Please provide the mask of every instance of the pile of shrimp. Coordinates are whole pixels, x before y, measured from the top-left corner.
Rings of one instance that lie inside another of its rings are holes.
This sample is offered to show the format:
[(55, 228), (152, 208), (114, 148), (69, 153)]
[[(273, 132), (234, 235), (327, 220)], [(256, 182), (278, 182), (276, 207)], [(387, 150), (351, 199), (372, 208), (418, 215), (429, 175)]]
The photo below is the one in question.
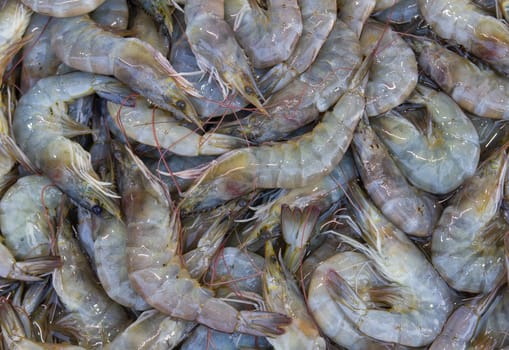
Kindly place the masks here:
[(0, 349), (324, 349), (509, 349), (509, 60), (509, 1), (496, 0), (164, 0), (0, 0)]

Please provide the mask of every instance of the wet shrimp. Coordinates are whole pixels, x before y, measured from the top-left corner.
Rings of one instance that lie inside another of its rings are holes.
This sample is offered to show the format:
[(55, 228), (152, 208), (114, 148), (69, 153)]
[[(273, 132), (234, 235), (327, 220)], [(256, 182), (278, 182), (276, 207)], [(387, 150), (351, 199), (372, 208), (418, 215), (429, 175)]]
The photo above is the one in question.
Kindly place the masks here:
[(302, 33), (302, 17), (297, 0), (271, 0), (266, 2), (266, 9), (261, 7), (256, 1), (242, 0), (224, 0), (225, 21), (233, 28), (236, 39), (243, 48), (250, 61), (255, 68), (266, 68), (287, 60), (292, 53)]
[(398, 24), (402, 24), (409, 23), (417, 19), (421, 16), (418, 4), (418, 0), (402, 0), (397, 3), (391, 7), (375, 14), (374, 17), (379, 21), (385, 23)]
[(393, 110), (378, 118), (374, 118), (371, 123), (380, 138), (389, 149), (396, 162), (412, 185), (422, 190), (436, 194), (445, 194), (455, 189), (474, 173), (478, 163), (480, 154), (479, 137), (471, 121), (454, 101), (444, 93), (430, 89), (419, 84), (410, 100), (416, 103), (423, 104), (426, 109), (426, 115), (420, 118), (425, 126), (422, 132), (418, 126), (419, 124), (408, 119)]
[(0, 82), (2, 82), (4, 74), (6, 71), (9, 63), (14, 56), (23, 46), (26, 43), (27, 39), (23, 39), (23, 35), (30, 22), (32, 11), (17, 0), (6, 0), (2, 6), (0, 12)]
[(294, 188), (307, 186), (317, 181), (327, 175), (339, 164), (349, 145), (358, 122), (364, 112), (365, 103), (364, 90), (366, 74), (369, 67), (370, 60), (366, 59), (353, 78), (348, 89), (341, 97), (335, 105), (332, 111), (326, 112), (321, 122), (310, 132), (298, 138), (276, 144), (245, 148), (226, 153), (213, 162), (204, 172), (196, 182), (186, 193), (184, 198), (179, 205), (180, 209), (185, 212), (210, 208), (259, 188)]
[(52, 28), (51, 45), (58, 58), (73, 68), (88, 72), (114, 76), (135, 91), (163, 109), (173, 112), (178, 117), (187, 119), (195, 124), (200, 125), (195, 109), (186, 94), (197, 94), (187, 81), (178, 75), (165, 57), (150, 45), (136, 38), (124, 38), (102, 29), (98, 26), (87, 16), (80, 16), (71, 18), (55, 19)]
[(389, 8), (392, 7), (398, 3), (402, 1), (403, 0), (377, 0), (376, 3), (376, 5), (374, 11), (375, 12), (381, 11)]
[(271, 346), (264, 337), (259, 337), (238, 333), (229, 334), (216, 331), (199, 324), (182, 344), (180, 350), (187, 350), (206, 349), (215, 350), (230, 350), (247, 349), (268, 350), (273, 348)]
[(509, 103), (509, 79), (499, 74), (487, 67), (480, 68), (469, 60), (445, 48), (434, 42), (425, 40), (421, 41), (413, 40), (413, 47), (419, 54), (419, 64), (430, 77), (465, 110), (479, 116), (496, 119), (509, 119), (509, 111), (506, 107)]
[(383, 308), (366, 301), (355, 291), (355, 283), (349, 282), (333, 271), (327, 272), (328, 290), (334, 297), (337, 306), (356, 329), (365, 335), (384, 342), (390, 342), (413, 347), (424, 346), (431, 343), (440, 332), (453, 307), (452, 292), (424, 255), (405, 234), (389, 222), (367, 198), (357, 183), (351, 182), (349, 194), (356, 222), (360, 228), (360, 234), (366, 243), (365, 245), (347, 237), (343, 237), (344, 241), (352, 246), (367, 257), (375, 269), (385, 281), (384, 285), (378, 287)]
[(53, 17), (72, 17), (86, 14), (94, 10), (106, 1), (104, 0), (35, 0), (21, 0), (22, 3), (31, 8), (34, 12)]
[(416, 87), (418, 75), (415, 55), (410, 46), (401, 38), (399, 34), (386, 25), (370, 20), (365, 24), (360, 38), (361, 50), (364, 55), (368, 55), (375, 49), (375, 54), (374, 61), (369, 74), (369, 79), (366, 88), (366, 111), (369, 116), (375, 116), (388, 111), (404, 102), (411, 94)]
[(506, 24), (487, 14), (473, 3), (468, 0), (419, 0), (420, 11), (435, 33), (444, 39), (451, 40), (462, 46), (470, 52), (489, 63), (493, 64), (505, 71), (509, 70), (509, 29)]
[(437, 200), (430, 195), (417, 189), (408, 183), (405, 177), (392, 158), (387, 149), (367, 122), (361, 120), (357, 128), (352, 141), (353, 150), (358, 170), (368, 194), (375, 204), (392, 223), (407, 234), (424, 237), (430, 235), (440, 215), (440, 206)]
[(178, 122), (171, 113), (163, 110), (151, 108), (144, 98), (136, 98), (136, 107), (127, 107), (112, 103), (108, 103), (108, 110), (112, 119), (117, 125), (128, 137), (133, 139), (138, 142), (155, 147), (161, 147), (170, 151), (175, 154), (186, 156), (213, 155), (218, 155), (245, 145), (245, 140), (233, 136), (220, 134), (211, 132), (202, 135), (187, 127), (182, 122)]
[(133, 0), (139, 6), (157, 22), (164, 25), (166, 29), (167, 33), (165, 34), (172, 36), (176, 26), (174, 26), (173, 21), (173, 17), (176, 13), (175, 12), (175, 1), (161, 0)]
[(129, 12), (128, 5), (126, 0), (106, 0), (103, 4), (96, 8), (90, 15), (91, 19), (92, 19), (100, 25), (102, 25), (113, 30), (123, 30), (127, 29), (129, 17)]
[(64, 75), (45, 78), (40, 80), (25, 94), (21, 98), (14, 114), (13, 127), (13, 133), (18, 144), (30, 160), (64, 192), (84, 207), (98, 213), (103, 207), (112, 214), (119, 216), (118, 207), (111, 198), (117, 196), (107, 188), (105, 183), (101, 182), (92, 167), (89, 153), (78, 144), (72, 141), (68, 137), (92, 133), (90, 129), (70, 119), (66, 114), (66, 103), (78, 98), (96, 93), (112, 96), (118, 93), (119, 85), (118, 81), (112, 78), (79, 72)]
[(482, 164), (473, 176), (466, 180), (461, 189), (451, 200), (449, 206), (445, 208), (433, 232), (431, 251), (432, 262), (436, 269), (451, 286), (457, 290), (474, 293), (486, 293), (492, 290), (504, 273), (504, 234), (509, 228), (499, 211), (503, 193), (503, 185), (507, 170), (507, 156), (504, 148)]
[(376, 0), (365, 0), (359, 1), (341, 0), (337, 0), (337, 5), (339, 13), (338, 18), (350, 27), (356, 34), (359, 39), (366, 21), (372, 13), (374, 8), (376, 4)]
[(281, 327), (288, 323), (286, 316), (271, 313), (252, 311), (238, 311), (224, 301), (214, 297), (212, 291), (201, 286), (197, 280), (191, 277), (176, 249), (179, 247), (179, 221), (178, 212), (173, 211), (167, 190), (130, 151), (119, 149), (115, 150), (115, 155), (120, 164), (120, 191), (122, 195), (122, 205), (128, 230), (127, 253), (127, 261), (129, 277), (134, 288), (151, 306), (170, 316), (200, 323), (224, 332), (239, 332), (257, 335), (277, 335), (285, 332)]
[(147, 310), (140, 315), (135, 322), (130, 325), (110, 343), (104, 346), (104, 350), (114, 350), (118, 349), (131, 350), (170, 350), (174, 348), (183, 340), (188, 337), (190, 332), (196, 325), (192, 322), (174, 319), (155, 310)]
[(272, 94), (286, 86), (288, 83), (308, 69), (313, 62), (320, 51), (335, 23), (337, 18), (337, 7), (336, 0), (325, 0), (321, 1), (309, 0), (298, 0), (298, 3), (302, 18), (302, 33), (296, 46), (289, 58), (285, 61), (274, 66), (260, 79), (260, 88), (264, 94)]
[[(132, 22), (130, 29), (133, 32), (134, 36), (145, 42), (149, 44), (159, 51), (165, 56), (168, 54), (170, 46), (170, 41), (168, 37), (161, 32), (155, 22), (153, 18), (148, 15), (145, 11), (137, 11)], [(182, 72), (179, 68), (174, 65), (175, 69), (180, 72)], [(201, 114), (198, 110), (197, 113)]]
[(337, 20), (334, 26), (313, 63), (305, 72), (288, 84), (286, 88), (275, 93), (268, 99), (267, 106), (268, 117), (259, 112), (255, 112), (240, 120), (225, 124), (219, 128), (219, 132), (225, 132), (239, 137), (243, 137), (258, 142), (273, 141), (287, 138), (289, 133), (317, 119), (320, 113), (328, 110), (348, 88), (349, 83), (362, 60), (362, 56), (358, 39), (354, 32), (342, 21)]
[(294, 349), (301, 349), (326, 350), (326, 345), (325, 340), (320, 335), (320, 333), (313, 319), (308, 312), (304, 299), (292, 275), (280, 264), (270, 241), (267, 241), (265, 247), (265, 267), (262, 279), (263, 283), (263, 294), (267, 309), (274, 312), (290, 315), (292, 319), (290, 325), (285, 328), (286, 332), (282, 335), (272, 338), (267, 339), (273, 345), (275, 350)]
[(260, 101), (262, 97), (252, 73), (248, 59), (236, 40), (232, 29), (224, 19), (224, 0), (186, 0), (186, 5), (184, 9), (186, 26), (185, 32), (192, 50), (196, 57), (198, 65), (203, 71), (213, 75), (223, 88), (225, 98), (228, 88), (236, 91), (261, 111), (266, 113)]

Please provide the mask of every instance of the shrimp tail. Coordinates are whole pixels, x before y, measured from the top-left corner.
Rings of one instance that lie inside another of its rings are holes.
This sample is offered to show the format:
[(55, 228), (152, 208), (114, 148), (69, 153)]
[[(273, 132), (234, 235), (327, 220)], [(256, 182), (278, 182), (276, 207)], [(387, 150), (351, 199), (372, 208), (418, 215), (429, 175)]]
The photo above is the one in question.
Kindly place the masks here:
[(266, 336), (271, 337), (280, 335), (285, 333), (283, 326), (290, 324), (291, 320), (288, 316), (281, 314), (268, 312), (239, 311), (239, 325), (236, 331), (243, 333), (247, 333), (258, 336)]
[(363, 301), (347, 282), (334, 270), (329, 270), (327, 274), (326, 280), (327, 284), (327, 289), (332, 298), (336, 300), (343, 310), (343, 308), (348, 308), (352, 310), (357, 310), (366, 309), (365, 304)]
[(59, 268), (62, 264), (60, 257), (56, 256), (48, 256), (46, 257), (39, 257), (25, 260), (14, 264), (14, 271), (10, 273), (8, 277), (20, 280), (31, 281), (37, 281), (41, 279), (37, 276), (49, 273), (53, 271), (54, 269)]
[(213, 133), (207, 133), (202, 136), (203, 141), (200, 153), (204, 155), (214, 155), (219, 153), (217, 152), (224, 152), (232, 150), (239, 148), (246, 147), (246, 140), (239, 138), (233, 136)]
[(37, 168), (32, 162), (19, 147), (16, 143), (10, 136), (6, 134), (0, 133), (0, 145), (4, 148), (7, 153), (17, 161), (27, 170), (31, 173), (41, 173)]
[(105, 83), (101, 82), (101, 84), (94, 87), (96, 93), (102, 98), (114, 103), (129, 107), (135, 107), (135, 99), (131, 98), (137, 94), (127, 86), (119, 81), (116, 82), (111, 82)]

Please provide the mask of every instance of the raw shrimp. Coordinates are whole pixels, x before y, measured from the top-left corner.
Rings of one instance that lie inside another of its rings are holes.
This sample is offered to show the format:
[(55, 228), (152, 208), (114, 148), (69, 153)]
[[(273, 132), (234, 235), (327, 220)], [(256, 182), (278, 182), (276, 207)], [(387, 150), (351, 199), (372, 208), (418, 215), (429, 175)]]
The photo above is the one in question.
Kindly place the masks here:
[(397, 227), (408, 234), (425, 237), (430, 235), (440, 215), (440, 206), (437, 200), (430, 195), (421, 191), (410, 185), (390, 155), (387, 149), (380, 140), (370, 125), (361, 120), (357, 128), (352, 141), (353, 151), (359, 172), (366, 190), (370, 197), (383, 214)]
[(264, 75), (260, 81), (260, 88), (264, 94), (273, 93), (280, 90), (296, 77), (308, 69), (308, 68), (314, 61), (332, 29), (337, 19), (337, 9), (336, 0), (324, 0), (320, 1), (310, 0), (298, 0), (298, 3), (302, 18), (302, 33), (297, 44), (290, 57), (285, 61), (274, 66)]
[(473, 337), (478, 326), (481, 322), (483, 316), (491, 307), (499, 293), (500, 285), (499, 285), (486, 295), (477, 297), (458, 307), (451, 315), (444, 326), (443, 330), (430, 346), (429, 350), (462, 350), (467, 349), (470, 341)]
[(431, 41), (421, 41), (413, 40), (413, 48), (419, 52), (419, 64), (430, 77), (465, 110), (479, 116), (497, 119), (509, 119), (509, 79), (495, 72), (487, 67), (480, 68), (469, 60)]
[(120, 349), (127, 350), (170, 350), (177, 346), (183, 339), (187, 338), (189, 333), (195, 325), (193, 322), (174, 319), (155, 310), (149, 310), (142, 313), (135, 322), (128, 327), (111, 342), (104, 347), (105, 350), (116, 350)]
[(101, 182), (92, 167), (89, 154), (80, 145), (66, 138), (91, 133), (90, 129), (73, 121), (65, 113), (65, 103), (81, 97), (97, 93), (113, 97), (120, 91), (118, 80), (108, 77), (79, 72), (64, 75), (45, 78), (40, 80), (25, 94), (21, 98), (15, 111), (13, 123), (13, 131), (17, 143), (31, 161), (39, 168), (64, 192), (81, 205), (96, 212), (101, 212), (101, 206), (114, 215), (119, 216), (118, 207), (111, 198), (116, 195), (106, 188), (106, 183)]
[(157, 147), (161, 147), (179, 155), (186, 156), (213, 155), (218, 155), (245, 145), (245, 140), (228, 135), (224, 135), (215, 133), (206, 133), (201, 135), (176, 120), (171, 113), (160, 109), (152, 109), (144, 98), (136, 98), (136, 107), (127, 107), (108, 102), (108, 110), (111, 117), (122, 131), (129, 137), (141, 143)]
[[(145, 42), (149, 44), (159, 51), (166, 57), (169, 51), (170, 43), (169, 38), (160, 31), (153, 18), (149, 16), (146, 12), (141, 10), (136, 12), (129, 31), (133, 32), (134, 36)], [(181, 70), (174, 66), (177, 71), (182, 72)], [(201, 114), (199, 110), (197, 114)]]
[(51, 242), (51, 226), (57, 214), (62, 198), (62, 192), (52, 184), (50, 180), (44, 176), (34, 175), (21, 177), (5, 194), (0, 201), (0, 226), (2, 234), (5, 239), (5, 244), (14, 254), (15, 258), (20, 259), (49, 255)]
[(292, 53), (302, 33), (302, 17), (297, 0), (270, 0), (266, 2), (266, 9), (261, 7), (258, 2), (247, 0), (224, 0), (224, 12), (225, 20), (233, 29), (237, 40), (244, 50), (255, 68), (266, 68), (287, 60)]
[(375, 12), (387, 9), (394, 6), (402, 0), (377, 0), (376, 3), (376, 5), (374, 11)]
[(259, 99), (263, 98), (257, 86), (251, 70), (249, 62), (244, 52), (235, 39), (233, 31), (224, 19), (224, 1), (220, 0), (186, 0), (185, 13), (186, 28), (185, 32), (192, 50), (196, 57), (198, 65), (203, 71), (211, 73), (223, 87), (224, 97), (226, 97), (227, 87), (234, 89), (246, 99), (260, 110), (265, 111)]
[(115, 155), (120, 163), (120, 185), (122, 196), (122, 204), (128, 231), (127, 252), (127, 260), (129, 277), (134, 288), (151, 306), (168, 315), (190, 321), (195, 321), (225, 332), (239, 332), (257, 335), (277, 335), (283, 333), (282, 327), (288, 323), (286, 316), (271, 313), (251, 311), (238, 311), (224, 301), (213, 297), (212, 291), (201, 286), (197, 280), (191, 277), (177, 251), (179, 244), (179, 222), (178, 213), (172, 211), (171, 204), (167, 190), (146, 168), (141, 161), (128, 150), (116, 149)]
[(184, 78), (180, 77), (163, 55), (147, 43), (135, 38), (123, 38), (100, 28), (87, 15), (72, 18), (56, 19), (52, 26), (52, 33), (51, 44), (58, 58), (71, 67), (84, 71), (107, 75), (112, 75), (127, 85), (136, 92), (162, 108), (175, 113), (178, 117), (185, 118), (200, 125), (196, 112), (186, 94), (197, 94)]
[(500, 150), (493, 156), (485, 161), (471, 178), (467, 179), (458, 193), (452, 198), (449, 206), (445, 208), (433, 233), (431, 255), (433, 264), (450, 286), (457, 290), (475, 293), (487, 293), (492, 290), (504, 273), (504, 248), (503, 237), (509, 227), (499, 212), (500, 205), (503, 194), (503, 187), (507, 169), (507, 156), (504, 148)]
[(374, 270), (369, 265), (369, 259), (360, 253), (352, 252), (344, 252), (335, 255), (324, 261), (315, 269), (312, 275), (308, 290), (307, 304), (310, 311), (322, 332), (337, 344), (351, 350), (378, 350), (387, 349), (388, 345), (373, 339), (361, 332), (354, 323), (349, 321), (339, 305), (341, 301), (336, 300), (333, 293), (329, 292), (329, 286), (328, 275), (332, 273), (338, 274), (354, 286), (357, 293), (367, 299), (371, 299), (370, 295), (370, 290), (376, 290), (380, 285), (379, 278)]
[(378, 13), (374, 15), (377, 20), (384, 23), (398, 24), (402, 24), (411, 22), (417, 19), (421, 16), (418, 4), (418, 0), (401, 0), (393, 6)]
[(384, 285), (377, 287), (383, 307), (366, 301), (356, 291), (356, 285), (334, 272), (327, 272), (327, 288), (336, 300), (335, 304), (342, 311), (349, 322), (365, 335), (381, 341), (397, 343), (405, 346), (420, 347), (431, 343), (440, 332), (453, 306), (452, 292), (423, 254), (406, 235), (389, 222), (368, 199), (357, 183), (351, 182), (349, 196), (352, 201), (352, 209), (355, 215), (355, 219), (361, 230), (360, 235), (366, 242), (366, 246), (348, 237), (342, 237), (348, 243), (368, 257), (374, 268), (385, 281)]
[(3, 80), (3, 76), (9, 63), (15, 54), (20, 50), (27, 40), (22, 38), (24, 33), (30, 22), (32, 11), (17, 0), (6, 0), (3, 4), (0, 10), (0, 84)]
[(265, 338), (238, 333), (229, 334), (216, 331), (205, 326), (199, 325), (182, 344), (180, 350), (187, 350), (206, 349), (211, 350), (231, 350), (248, 349), (267, 350), (272, 349), (271, 345), (267, 342)]
[(90, 14), (91, 19), (97, 22), (97, 23), (113, 30), (122, 30), (126, 29), (128, 25), (129, 13), (128, 5), (126, 0), (106, 0), (103, 4), (96, 8), (95, 11)]
[(356, 34), (359, 39), (364, 26), (366, 21), (372, 13), (376, 3), (376, 0), (364, 0), (360, 1), (342, 0), (337, 0), (337, 5), (339, 13), (337, 18), (342, 21), (350, 27)]
[(179, 204), (180, 209), (186, 212), (214, 207), (230, 199), (235, 198), (259, 188), (294, 188), (307, 186), (321, 179), (330, 173), (339, 163), (346, 151), (352, 139), (354, 130), (364, 111), (365, 104), (364, 91), (366, 74), (369, 67), (369, 59), (366, 59), (355, 75), (347, 90), (335, 105), (332, 111), (326, 112), (321, 122), (310, 132), (298, 138), (277, 144), (256, 147), (244, 148), (226, 153), (213, 162), (190, 189), (186, 193), (185, 197)]
[(366, 88), (366, 111), (369, 117), (381, 114), (388, 111), (404, 102), (411, 94), (416, 87), (418, 75), (415, 55), (410, 46), (393, 30), (389, 27), (372, 20), (367, 22), (364, 26), (360, 40), (361, 48), (362, 53), (366, 56), (375, 51), (374, 61), (370, 69), (369, 78)]
[(445, 39), (454, 41), (470, 52), (489, 63), (493, 64), (505, 71), (509, 71), (509, 29), (507, 25), (486, 13), (469, 0), (419, 0), (419, 4), (420, 10), (427, 23), (429, 23), (436, 34)]
[(134, 2), (140, 6), (147, 13), (159, 23), (164, 24), (168, 35), (172, 36), (175, 28), (173, 24), (173, 15), (175, 15), (175, 1), (161, 0), (134, 0)]
[(326, 350), (326, 345), (325, 340), (320, 335), (318, 328), (307, 310), (306, 304), (300, 291), (291, 274), (280, 264), (270, 241), (267, 241), (265, 247), (265, 267), (262, 279), (263, 283), (263, 294), (267, 309), (271, 311), (289, 315), (292, 319), (291, 325), (287, 326), (284, 334), (267, 340), (274, 346), (275, 350), (296, 349), (301, 349)]
[(122, 307), (111, 300), (101, 288), (89, 266), (87, 259), (81, 251), (77, 241), (73, 237), (71, 226), (68, 222), (63, 222), (59, 227), (57, 241), (58, 251), (64, 261), (62, 267), (54, 271), (52, 281), (54, 289), (58, 296), (60, 301), (65, 307), (68, 313), (61, 319), (57, 323), (61, 326), (72, 329), (78, 334), (79, 345), (93, 349), (99, 349), (109, 342), (129, 324), (128, 316)]
[(53, 17), (72, 17), (86, 14), (93, 11), (102, 4), (106, 0), (21, 0), (25, 5), (29, 7), (35, 12)]
[(384, 144), (388, 147), (396, 162), (409, 181), (416, 187), (435, 194), (445, 194), (455, 189), (474, 173), (477, 166), (480, 154), (480, 148), (478, 135), (472, 123), (455, 102), (445, 94), (420, 85), (418, 85), (411, 99), (412, 102), (421, 103), (426, 107), (425, 123), (429, 123), (423, 132), (413, 123), (395, 111), (391, 111), (384, 115), (371, 121), (373, 127)]
[(234, 121), (220, 128), (218, 132), (226, 132), (241, 137), (246, 137), (259, 143), (267, 141), (279, 140), (287, 137), (289, 133), (317, 119), (320, 113), (328, 110), (348, 88), (350, 82), (357, 68), (361, 64), (362, 56), (358, 38), (352, 30), (338, 19), (322, 47), (316, 59), (306, 71), (287, 85), (285, 89), (277, 92), (271, 96), (267, 103), (267, 111), (271, 117), (255, 112), (239, 121)]

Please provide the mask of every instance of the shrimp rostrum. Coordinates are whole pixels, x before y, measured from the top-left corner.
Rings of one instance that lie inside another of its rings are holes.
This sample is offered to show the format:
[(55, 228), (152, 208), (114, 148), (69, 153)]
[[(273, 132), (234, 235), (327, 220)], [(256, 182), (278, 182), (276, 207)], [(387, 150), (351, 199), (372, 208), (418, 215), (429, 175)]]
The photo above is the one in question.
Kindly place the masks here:
[(168, 315), (190, 321), (195, 321), (221, 331), (230, 333), (237, 332), (269, 336), (284, 333), (281, 327), (290, 322), (286, 316), (274, 313), (251, 311), (238, 311), (224, 301), (214, 297), (212, 291), (201, 286), (199, 282), (191, 276), (177, 251), (179, 244), (179, 222), (178, 211), (173, 211), (167, 188), (147, 170), (143, 163), (128, 150), (117, 147), (114, 153), (120, 164), (120, 191), (122, 195), (122, 205), (128, 232), (127, 249), (128, 274), (134, 288), (151, 306)]

